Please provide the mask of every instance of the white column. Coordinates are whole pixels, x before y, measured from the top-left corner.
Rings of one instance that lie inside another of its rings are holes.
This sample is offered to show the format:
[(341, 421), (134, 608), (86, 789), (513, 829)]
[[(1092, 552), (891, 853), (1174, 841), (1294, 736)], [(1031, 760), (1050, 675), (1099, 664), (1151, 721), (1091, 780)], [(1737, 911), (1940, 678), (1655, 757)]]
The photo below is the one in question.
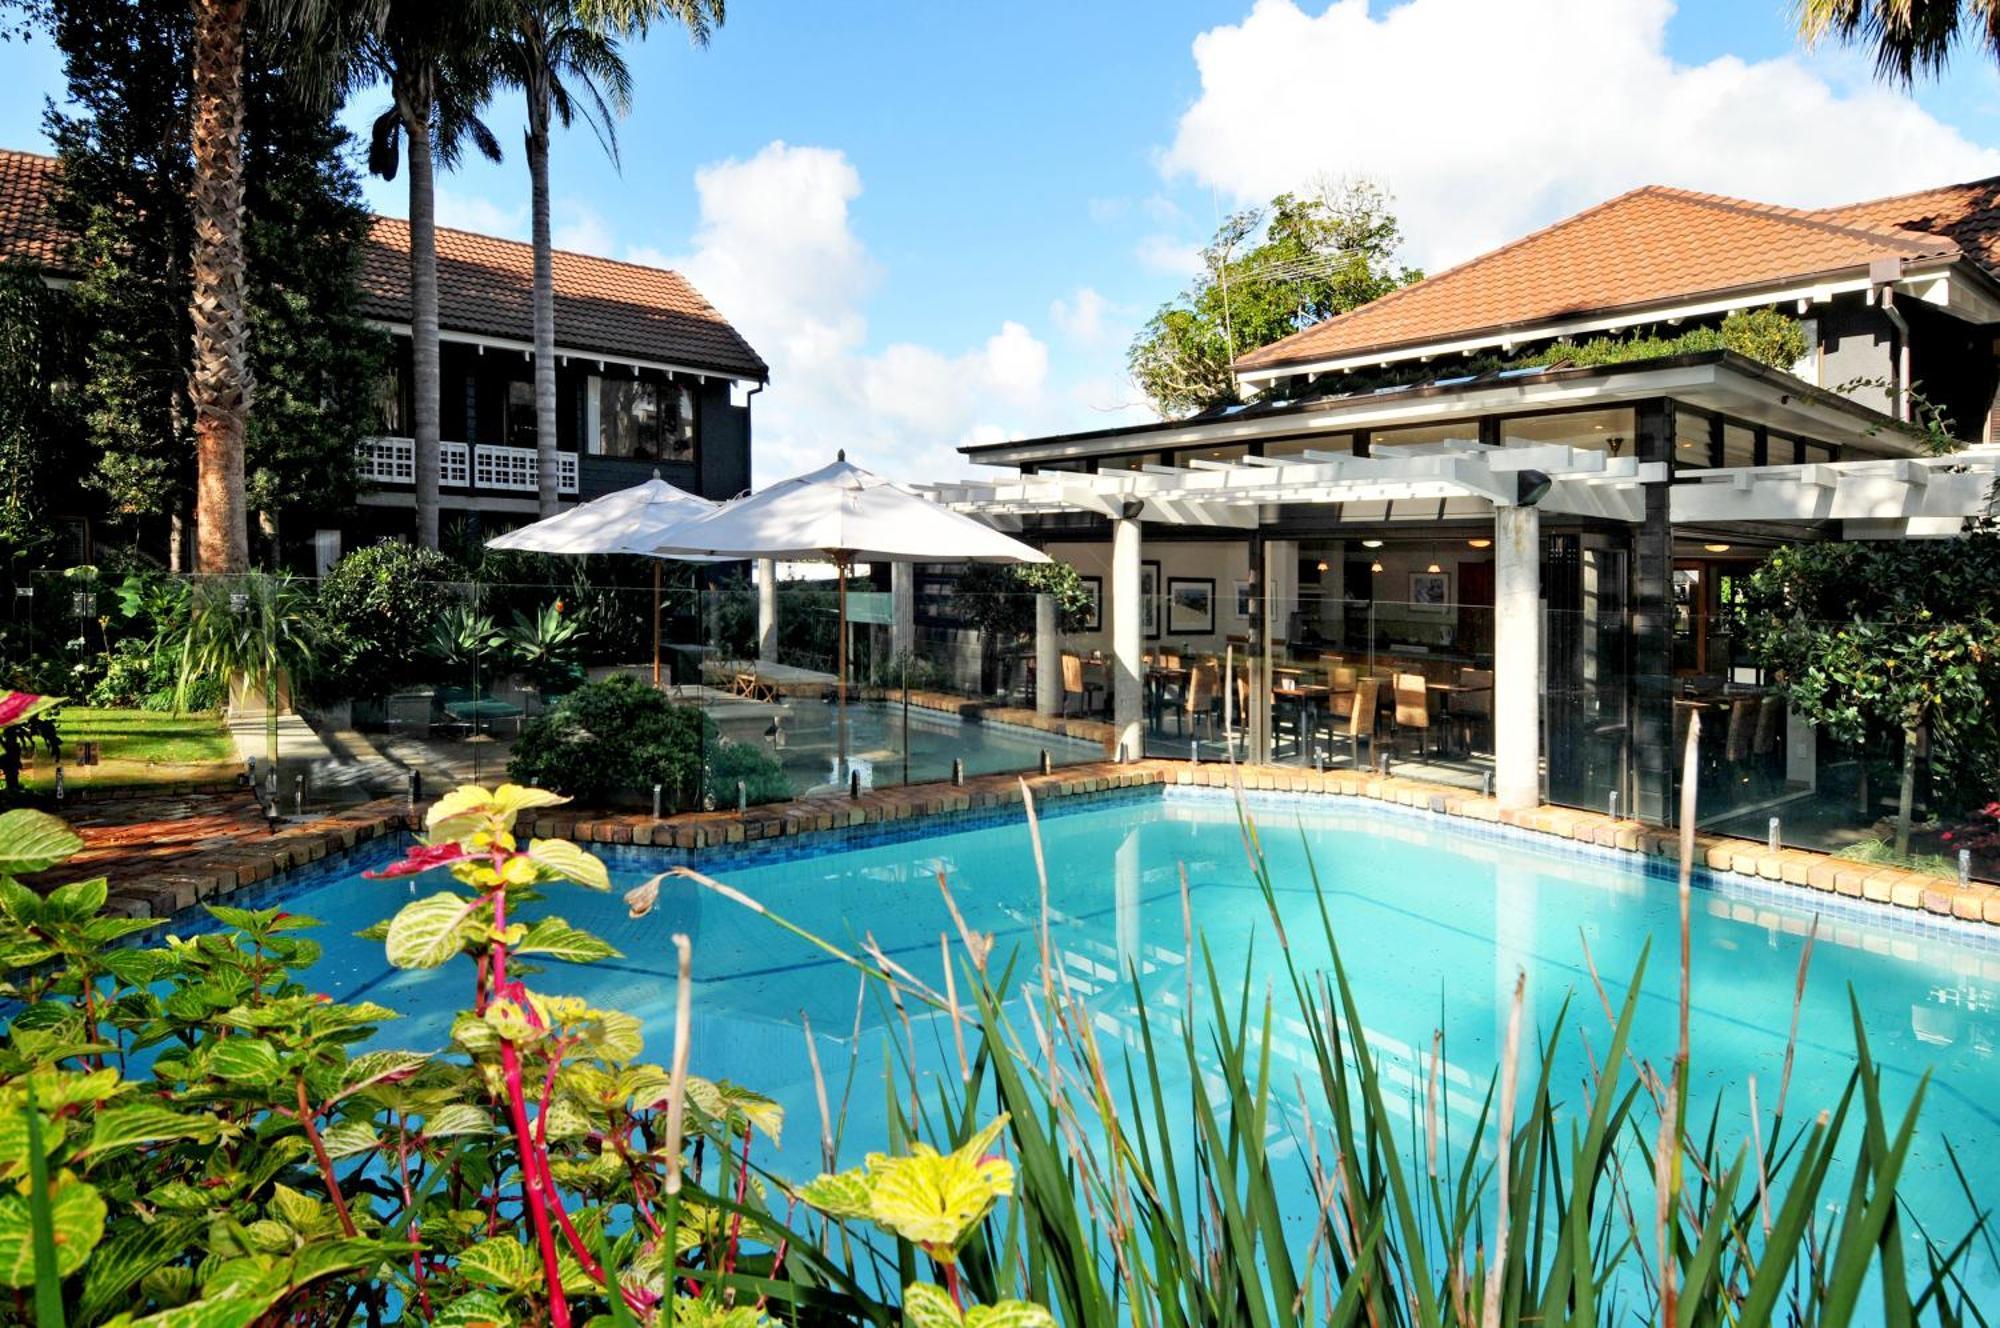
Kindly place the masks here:
[(1495, 678), (1494, 682), (1495, 792), (1502, 809), (1529, 809), (1540, 804), (1541, 623), (1539, 514), (1537, 508), (1505, 506), (1495, 508)]
[(758, 636), (757, 653), (759, 661), (777, 663), (778, 649), (777, 575), (775, 559), (763, 558), (755, 562), (755, 573), (758, 589)]
[(1036, 710), (1043, 716), (1056, 716), (1060, 711), (1063, 694), (1061, 673), (1059, 617), (1056, 601), (1051, 594), (1042, 593), (1035, 596)]
[(1111, 615), (1114, 750), (1120, 747), (1134, 760), (1144, 755), (1141, 590), (1141, 532), (1138, 518), (1114, 518), (1112, 522)]
[(891, 650), (895, 657), (906, 658), (915, 654), (914, 593), (914, 564), (908, 561), (891, 562), (892, 618)]

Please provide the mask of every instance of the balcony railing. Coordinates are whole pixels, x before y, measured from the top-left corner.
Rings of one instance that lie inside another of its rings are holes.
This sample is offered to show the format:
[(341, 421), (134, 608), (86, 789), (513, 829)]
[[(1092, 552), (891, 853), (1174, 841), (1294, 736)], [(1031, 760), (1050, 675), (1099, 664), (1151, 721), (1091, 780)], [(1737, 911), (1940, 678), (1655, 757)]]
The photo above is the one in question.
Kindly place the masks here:
[[(537, 452), (530, 448), (442, 441), (439, 445), (439, 483), (442, 488), (534, 493), (537, 489)], [(362, 478), (374, 484), (413, 485), (416, 459), (413, 438), (386, 436), (363, 439), (359, 446)], [(558, 451), (558, 493), (574, 496), (579, 490), (577, 453)]]

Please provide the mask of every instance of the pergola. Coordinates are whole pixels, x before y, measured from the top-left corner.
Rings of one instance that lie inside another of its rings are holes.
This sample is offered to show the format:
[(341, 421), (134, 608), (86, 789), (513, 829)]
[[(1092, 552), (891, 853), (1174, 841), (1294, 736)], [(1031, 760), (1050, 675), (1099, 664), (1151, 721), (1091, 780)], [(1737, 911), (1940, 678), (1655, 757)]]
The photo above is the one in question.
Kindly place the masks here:
[[(1948, 537), (1987, 509), (2000, 468), (2000, 447), (1980, 447), (1941, 457), (1910, 457), (1673, 472), (1670, 463), (1557, 444), (1499, 445), (1466, 441), (1410, 446), (1363, 455), (1307, 449), (1296, 455), (1079, 472), (1063, 471), (926, 486), (934, 500), (1008, 530), (1020, 530), (1028, 517), (1083, 512), (1110, 521), (1112, 549), (1109, 601), (1113, 719), (1121, 751), (1142, 751), (1141, 524), (1238, 530), (1255, 539), (1275, 522), (1278, 507), (1331, 506), (1341, 523), (1388, 523), (1490, 518), (1494, 526), (1495, 793), (1506, 807), (1533, 807), (1540, 798), (1541, 512), (1632, 523), (1646, 520), (1648, 486), (1663, 486), (1672, 525), (1843, 521), (1850, 538)], [(1057, 676), (1060, 649), (1051, 605), (1038, 615), (1037, 650), (1040, 677)], [(1263, 568), (1253, 559), (1251, 576), (1263, 605), (1258, 641), (1271, 641), (1271, 571), (1278, 557), (1267, 543)], [(1248, 718), (1254, 757), (1269, 734), (1268, 686), (1258, 687)]]

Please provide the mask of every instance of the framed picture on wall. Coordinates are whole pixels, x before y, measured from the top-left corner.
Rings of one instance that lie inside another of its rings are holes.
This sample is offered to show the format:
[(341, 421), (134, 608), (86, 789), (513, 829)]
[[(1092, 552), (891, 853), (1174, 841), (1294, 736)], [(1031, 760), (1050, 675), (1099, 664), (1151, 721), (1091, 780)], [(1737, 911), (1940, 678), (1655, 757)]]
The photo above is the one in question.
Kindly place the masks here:
[(1240, 619), (1249, 620), (1253, 615), (1253, 601), (1251, 584), (1248, 580), (1234, 581), (1235, 616)]
[(1102, 579), (1095, 576), (1084, 576), (1079, 578), (1087, 595), (1087, 605), (1081, 630), (1085, 632), (1097, 632), (1102, 630)]
[(1156, 561), (1142, 561), (1140, 576), (1140, 597), (1142, 630), (1145, 640), (1157, 640), (1162, 635), (1159, 609), (1160, 585), (1160, 563)]
[(1445, 614), (1450, 606), (1450, 574), (1446, 572), (1412, 572), (1409, 579), (1409, 596), (1412, 607), (1423, 612), (1428, 616)]
[(1172, 578), (1167, 583), (1167, 632), (1171, 635), (1207, 635), (1215, 632), (1215, 581), (1211, 578)]

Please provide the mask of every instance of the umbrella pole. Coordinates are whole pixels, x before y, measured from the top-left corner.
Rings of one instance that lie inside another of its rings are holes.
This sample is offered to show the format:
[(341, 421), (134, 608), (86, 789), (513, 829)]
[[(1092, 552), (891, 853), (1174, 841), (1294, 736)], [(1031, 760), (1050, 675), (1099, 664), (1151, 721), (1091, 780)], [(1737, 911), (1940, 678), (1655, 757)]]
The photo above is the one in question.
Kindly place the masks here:
[(837, 685), (837, 772), (845, 774), (847, 761), (846, 689), (847, 677), (847, 559), (842, 556), (836, 558), (838, 594)]
[(660, 688), (662, 675), (661, 661), (661, 568), (658, 559), (654, 559), (652, 573), (652, 614), (653, 636), (652, 679), (655, 689)]

